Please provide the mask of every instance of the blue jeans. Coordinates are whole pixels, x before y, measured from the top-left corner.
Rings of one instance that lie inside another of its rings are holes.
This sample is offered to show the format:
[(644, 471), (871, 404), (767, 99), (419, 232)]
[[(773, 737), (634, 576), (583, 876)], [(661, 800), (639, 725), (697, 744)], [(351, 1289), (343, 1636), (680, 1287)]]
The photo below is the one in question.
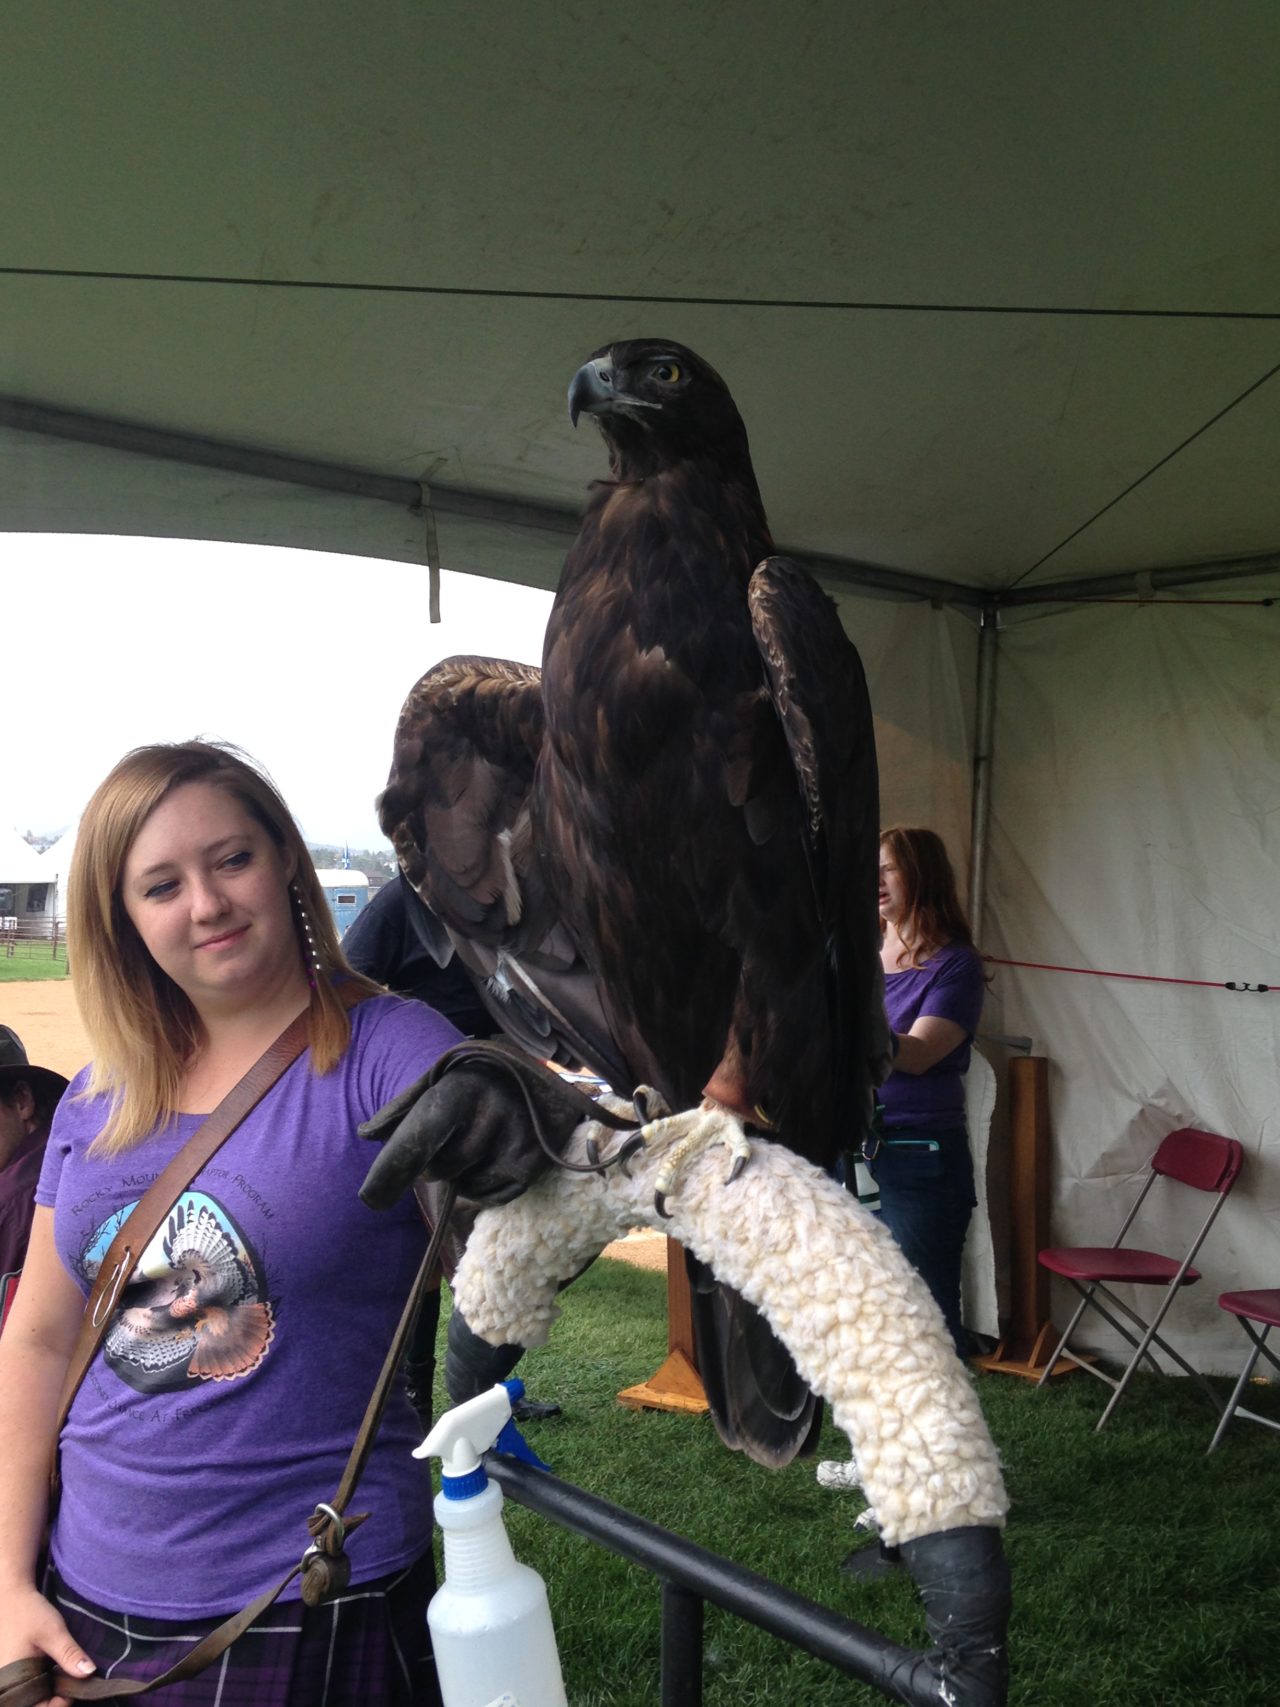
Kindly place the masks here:
[[(961, 1322), (961, 1263), (967, 1227), (976, 1202), (972, 1159), (965, 1128), (926, 1132), (915, 1128), (887, 1132), (869, 1165), (880, 1192), (879, 1214), (906, 1256), (924, 1280), (942, 1312), (959, 1355), (968, 1356), (968, 1337)], [(936, 1140), (937, 1150), (904, 1140)]]

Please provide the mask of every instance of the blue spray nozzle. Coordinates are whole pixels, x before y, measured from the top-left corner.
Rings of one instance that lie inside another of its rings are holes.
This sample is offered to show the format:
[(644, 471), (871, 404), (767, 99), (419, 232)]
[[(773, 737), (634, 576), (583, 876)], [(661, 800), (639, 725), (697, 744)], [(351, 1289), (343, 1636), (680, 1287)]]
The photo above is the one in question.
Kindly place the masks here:
[(442, 1476), (441, 1491), (448, 1500), (467, 1500), (483, 1492), (488, 1481), (481, 1460), (490, 1448), (546, 1471), (550, 1468), (531, 1449), (512, 1420), (512, 1405), (524, 1395), (524, 1383), (512, 1377), (448, 1411), (440, 1418), (414, 1456), (438, 1456), (441, 1460)]
[(510, 1419), (503, 1427), (494, 1445), (494, 1450), (504, 1455), (529, 1464), (534, 1467), (550, 1473), (550, 1466), (537, 1455), (524, 1438), (514, 1420)]
[(511, 1417), (512, 1397), (505, 1384), (494, 1384), (491, 1388), (450, 1409), (435, 1424), (425, 1440), (414, 1452), (415, 1457), (437, 1456), (441, 1459), (442, 1492), (451, 1500), (472, 1498), (483, 1491), (487, 1480), (481, 1462), (483, 1454), (495, 1444)]

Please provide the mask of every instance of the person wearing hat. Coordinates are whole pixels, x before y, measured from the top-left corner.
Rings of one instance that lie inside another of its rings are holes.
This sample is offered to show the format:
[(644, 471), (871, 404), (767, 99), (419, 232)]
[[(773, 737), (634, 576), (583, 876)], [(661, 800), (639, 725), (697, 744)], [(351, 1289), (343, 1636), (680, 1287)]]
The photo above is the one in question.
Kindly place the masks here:
[(0, 1320), (1, 1324), (25, 1257), (34, 1209), (34, 1194), (55, 1109), (69, 1082), (54, 1071), (31, 1065), (19, 1037), (10, 1027), (0, 1025)]

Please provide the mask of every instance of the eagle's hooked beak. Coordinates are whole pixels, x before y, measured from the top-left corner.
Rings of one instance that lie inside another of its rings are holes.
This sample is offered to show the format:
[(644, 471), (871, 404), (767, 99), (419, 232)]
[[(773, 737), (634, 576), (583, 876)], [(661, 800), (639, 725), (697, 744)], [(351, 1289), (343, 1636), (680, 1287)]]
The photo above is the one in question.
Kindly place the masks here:
[(580, 413), (598, 414), (607, 412), (615, 402), (615, 376), (613, 362), (607, 357), (598, 357), (584, 364), (575, 375), (568, 389), (568, 410), (571, 423), (575, 428)]

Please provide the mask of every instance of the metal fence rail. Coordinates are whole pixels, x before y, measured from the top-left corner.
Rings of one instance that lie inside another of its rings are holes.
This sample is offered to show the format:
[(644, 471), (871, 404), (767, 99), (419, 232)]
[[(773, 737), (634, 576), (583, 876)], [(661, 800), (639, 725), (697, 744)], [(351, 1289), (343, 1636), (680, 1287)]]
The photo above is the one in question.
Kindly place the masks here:
[(52, 915), (27, 916), (26, 915), (0, 915), (0, 952), (12, 959), (20, 944), (26, 957), (48, 953), (54, 960), (61, 955), (65, 960), (65, 923)]
[(662, 1583), (661, 1707), (700, 1707), (702, 1700), (703, 1604), (708, 1601), (891, 1697), (903, 1699), (893, 1681), (918, 1655), (846, 1618), (629, 1511), (523, 1462), (490, 1452), (484, 1460), (487, 1472), (515, 1502), (654, 1573)]

